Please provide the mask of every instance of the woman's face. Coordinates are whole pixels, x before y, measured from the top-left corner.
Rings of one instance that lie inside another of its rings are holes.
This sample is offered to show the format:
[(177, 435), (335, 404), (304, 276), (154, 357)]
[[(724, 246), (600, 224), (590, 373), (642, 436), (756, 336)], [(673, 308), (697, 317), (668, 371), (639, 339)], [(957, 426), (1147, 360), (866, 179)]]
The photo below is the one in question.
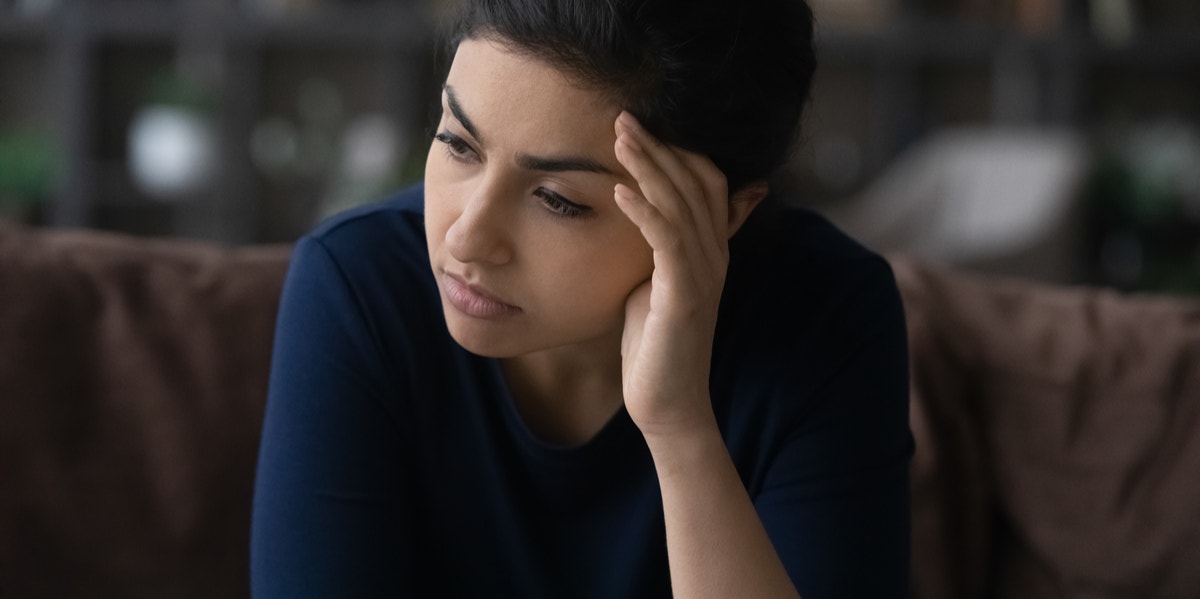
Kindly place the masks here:
[(479, 355), (508, 357), (564, 346), (616, 347), (623, 326), (625, 298), (652, 273), (652, 254), (642, 235), (614, 203), (613, 188), (619, 181), (636, 189), (636, 185), (614, 155), (614, 122), (621, 109), (597, 91), (578, 87), (548, 64), (507, 50), (503, 45), (485, 40), (466, 40), (459, 46), (442, 95), (443, 112), (426, 166), (426, 228), (432, 270), (438, 284), (450, 333), (462, 346)]

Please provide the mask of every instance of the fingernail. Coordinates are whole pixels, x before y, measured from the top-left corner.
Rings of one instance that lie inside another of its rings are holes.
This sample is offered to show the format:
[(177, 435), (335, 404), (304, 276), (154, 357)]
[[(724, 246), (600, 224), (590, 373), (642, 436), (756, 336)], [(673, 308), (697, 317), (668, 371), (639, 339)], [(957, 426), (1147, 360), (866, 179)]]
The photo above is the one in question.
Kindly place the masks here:
[(627, 111), (622, 111), (622, 112), (619, 118), (623, 125), (631, 129), (636, 129), (640, 128), (640, 124), (637, 120), (632, 114)]
[(614, 188), (614, 194), (616, 198), (627, 202), (631, 202), (635, 200), (635, 197), (632, 191), (628, 187), (623, 184), (616, 184)]

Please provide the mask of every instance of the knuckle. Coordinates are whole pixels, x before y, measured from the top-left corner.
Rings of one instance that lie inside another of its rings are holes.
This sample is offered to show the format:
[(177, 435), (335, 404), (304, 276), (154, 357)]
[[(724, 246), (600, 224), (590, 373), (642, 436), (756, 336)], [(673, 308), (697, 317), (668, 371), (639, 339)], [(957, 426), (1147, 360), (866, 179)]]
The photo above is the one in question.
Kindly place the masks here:
[(664, 225), (659, 232), (659, 238), (663, 250), (671, 252), (675, 252), (683, 248), (683, 238), (674, 230)]
[(725, 174), (714, 166), (709, 172), (708, 179), (709, 185), (723, 196), (728, 195), (728, 180)]
[(680, 195), (687, 198), (704, 198), (706, 194), (706, 191), (700, 181), (693, 179), (681, 186)]

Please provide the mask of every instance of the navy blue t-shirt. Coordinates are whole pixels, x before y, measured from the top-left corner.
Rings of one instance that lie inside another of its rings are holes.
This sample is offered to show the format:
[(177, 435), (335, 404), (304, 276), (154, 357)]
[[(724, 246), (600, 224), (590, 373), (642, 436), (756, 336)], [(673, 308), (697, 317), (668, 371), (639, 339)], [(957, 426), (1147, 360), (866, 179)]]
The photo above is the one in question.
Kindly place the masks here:
[[(511, 396), (498, 360), (469, 354), (450, 337), (429, 263), (423, 224), (423, 188), (416, 187), (386, 201), (342, 214), (322, 224), (297, 244), (282, 296), (255, 491), (252, 539), (252, 588), (256, 599), (392, 597), (634, 598), (671, 596), (661, 496), (651, 457), (639, 431), (622, 408), (587, 444), (566, 449), (541, 441), (524, 425)], [(734, 463), (783, 562), (803, 598), (900, 597), (907, 593), (909, 565), (909, 457), (907, 352), (902, 305), (888, 264), (809, 211), (760, 208), (731, 244), (731, 260), (715, 337), (710, 387), (715, 414)]]

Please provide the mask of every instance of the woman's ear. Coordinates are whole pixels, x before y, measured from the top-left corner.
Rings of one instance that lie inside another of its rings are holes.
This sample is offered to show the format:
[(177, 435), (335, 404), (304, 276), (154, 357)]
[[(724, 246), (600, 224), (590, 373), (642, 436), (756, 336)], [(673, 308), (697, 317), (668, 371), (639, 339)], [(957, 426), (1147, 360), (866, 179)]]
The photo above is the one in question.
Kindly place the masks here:
[(766, 196), (769, 192), (769, 184), (765, 181), (754, 181), (742, 187), (731, 196), (728, 212), (728, 237), (732, 237), (740, 228), (752, 212)]

